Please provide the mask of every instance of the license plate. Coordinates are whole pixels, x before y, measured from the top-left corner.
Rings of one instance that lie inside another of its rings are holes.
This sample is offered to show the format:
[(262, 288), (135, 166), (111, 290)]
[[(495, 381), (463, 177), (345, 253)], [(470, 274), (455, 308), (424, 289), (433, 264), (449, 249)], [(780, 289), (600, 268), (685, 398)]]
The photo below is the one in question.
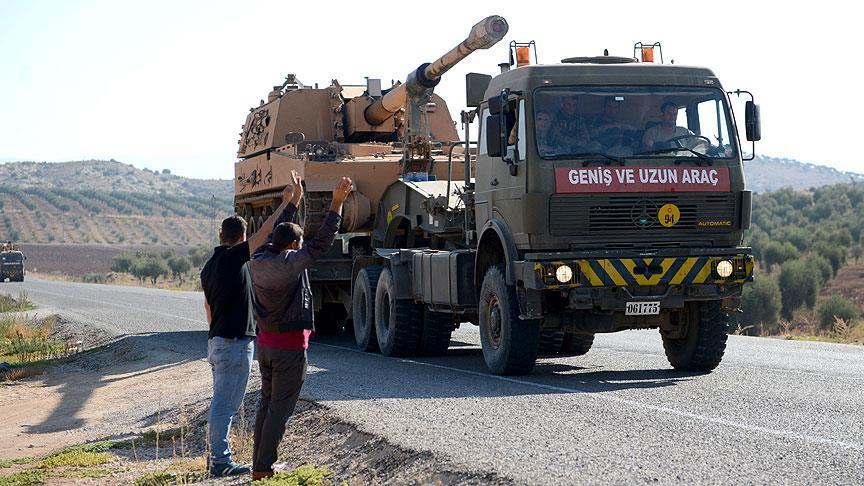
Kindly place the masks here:
[(658, 315), (660, 311), (660, 304), (659, 300), (654, 302), (627, 302), (625, 313), (627, 315)]

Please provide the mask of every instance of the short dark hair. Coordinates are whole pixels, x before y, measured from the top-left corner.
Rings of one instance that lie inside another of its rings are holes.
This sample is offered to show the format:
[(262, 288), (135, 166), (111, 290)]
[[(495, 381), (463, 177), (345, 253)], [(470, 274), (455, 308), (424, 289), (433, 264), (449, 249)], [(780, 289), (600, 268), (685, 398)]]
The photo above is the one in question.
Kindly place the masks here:
[(302, 238), (304, 234), (303, 230), (298, 224), (287, 222), (283, 222), (276, 226), (273, 231), (272, 244), (278, 248), (285, 248)]
[(677, 109), (679, 108), (677, 104), (671, 101), (667, 101), (662, 104), (660, 108), (660, 112), (663, 113), (665, 112), (667, 107), (673, 107)]
[(225, 244), (231, 244), (236, 242), (241, 239), (246, 232), (247, 224), (245, 220), (240, 216), (235, 214), (226, 218), (222, 221), (220, 235), (220, 243)]

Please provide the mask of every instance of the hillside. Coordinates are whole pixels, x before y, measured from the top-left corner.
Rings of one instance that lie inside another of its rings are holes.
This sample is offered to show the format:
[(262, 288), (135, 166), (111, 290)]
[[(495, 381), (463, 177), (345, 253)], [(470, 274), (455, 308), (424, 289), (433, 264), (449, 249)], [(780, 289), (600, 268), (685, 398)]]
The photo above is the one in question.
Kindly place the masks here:
[(0, 164), (0, 239), (9, 239), (25, 243), (61, 243), (196, 245), (208, 244), (214, 240), (217, 220), (232, 211), (233, 186), (231, 180), (200, 180), (140, 169), (115, 161), (91, 161), (65, 163), (23, 162)]
[(765, 193), (785, 187), (790, 187), (794, 189), (806, 189), (841, 183), (848, 183), (853, 182), (864, 183), (864, 174), (840, 171), (830, 167), (805, 163), (790, 159), (761, 156), (757, 156), (754, 160), (745, 162), (744, 167), (748, 188), (757, 193)]

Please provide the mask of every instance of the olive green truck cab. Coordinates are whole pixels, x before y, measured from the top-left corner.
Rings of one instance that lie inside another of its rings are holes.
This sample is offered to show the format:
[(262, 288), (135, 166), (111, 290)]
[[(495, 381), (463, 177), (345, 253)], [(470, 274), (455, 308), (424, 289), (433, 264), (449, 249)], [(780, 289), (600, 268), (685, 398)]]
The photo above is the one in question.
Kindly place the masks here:
[[(741, 145), (729, 95), (723, 88), (713, 72), (704, 68), (657, 64), (607, 56), (596, 58), (576, 58), (554, 65), (528, 65), (506, 70), (495, 77), (468, 74), (468, 112), (462, 112), (467, 141), (476, 142), (476, 157), (464, 164), (465, 181), (397, 181), (382, 197), (372, 237), (373, 254), (354, 259), (352, 302), (355, 338), (361, 350), (379, 350), (386, 355), (443, 355), (453, 330), (461, 321), (478, 324), (485, 363), (493, 374), (529, 374), (538, 356), (575, 356), (589, 351), (595, 334), (632, 329), (659, 329), (668, 360), (675, 369), (708, 372), (720, 364), (743, 286), (753, 278), (752, 250), (741, 246), (744, 232), (750, 225), (751, 193), (745, 189)], [(760, 139), (759, 110), (750, 98), (746, 105), (746, 140)], [(466, 129), (473, 118), (479, 122), (479, 135), (472, 139)]]

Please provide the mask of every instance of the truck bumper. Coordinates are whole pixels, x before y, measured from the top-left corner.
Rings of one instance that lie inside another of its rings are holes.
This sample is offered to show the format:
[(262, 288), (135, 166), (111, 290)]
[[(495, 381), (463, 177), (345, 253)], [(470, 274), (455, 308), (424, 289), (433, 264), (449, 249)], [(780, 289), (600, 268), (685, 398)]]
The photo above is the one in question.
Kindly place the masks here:
[[(557, 294), (568, 311), (623, 311), (628, 302), (659, 301), (661, 309), (676, 309), (684, 307), (686, 301), (718, 300), (739, 297), (744, 283), (753, 280), (753, 259), (750, 248), (734, 248), (729, 250), (706, 249), (669, 250), (645, 253), (618, 251), (528, 254), (523, 262), (515, 262), (516, 273), (524, 284), (523, 317), (536, 318), (544, 316), (544, 294)], [(724, 261), (731, 263), (732, 273), (724, 278), (718, 273), (717, 266)], [(562, 283), (557, 276), (572, 276)], [(561, 266), (567, 266), (569, 271), (560, 272)]]
[[(523, 282), (526, 289), (539, 290), (564, 290), (574, 288), (622, 288), (716, 284), (720, 285), (741, 284), (753, 280), (753, 259), (750, 248), (737, 248), (728, 250), (705, 249), (643, 253), (606, 251), (602, 252), (572, 252), (527, 254), (524, 261), (514, 263), (516, 273)], [(723, 278), (716, 269), (721, 261), (729, 261), (732, 266), (732, 274)], [(562, 282), (557, 277), (561, 266), (569, 267), (570, 279)]]

